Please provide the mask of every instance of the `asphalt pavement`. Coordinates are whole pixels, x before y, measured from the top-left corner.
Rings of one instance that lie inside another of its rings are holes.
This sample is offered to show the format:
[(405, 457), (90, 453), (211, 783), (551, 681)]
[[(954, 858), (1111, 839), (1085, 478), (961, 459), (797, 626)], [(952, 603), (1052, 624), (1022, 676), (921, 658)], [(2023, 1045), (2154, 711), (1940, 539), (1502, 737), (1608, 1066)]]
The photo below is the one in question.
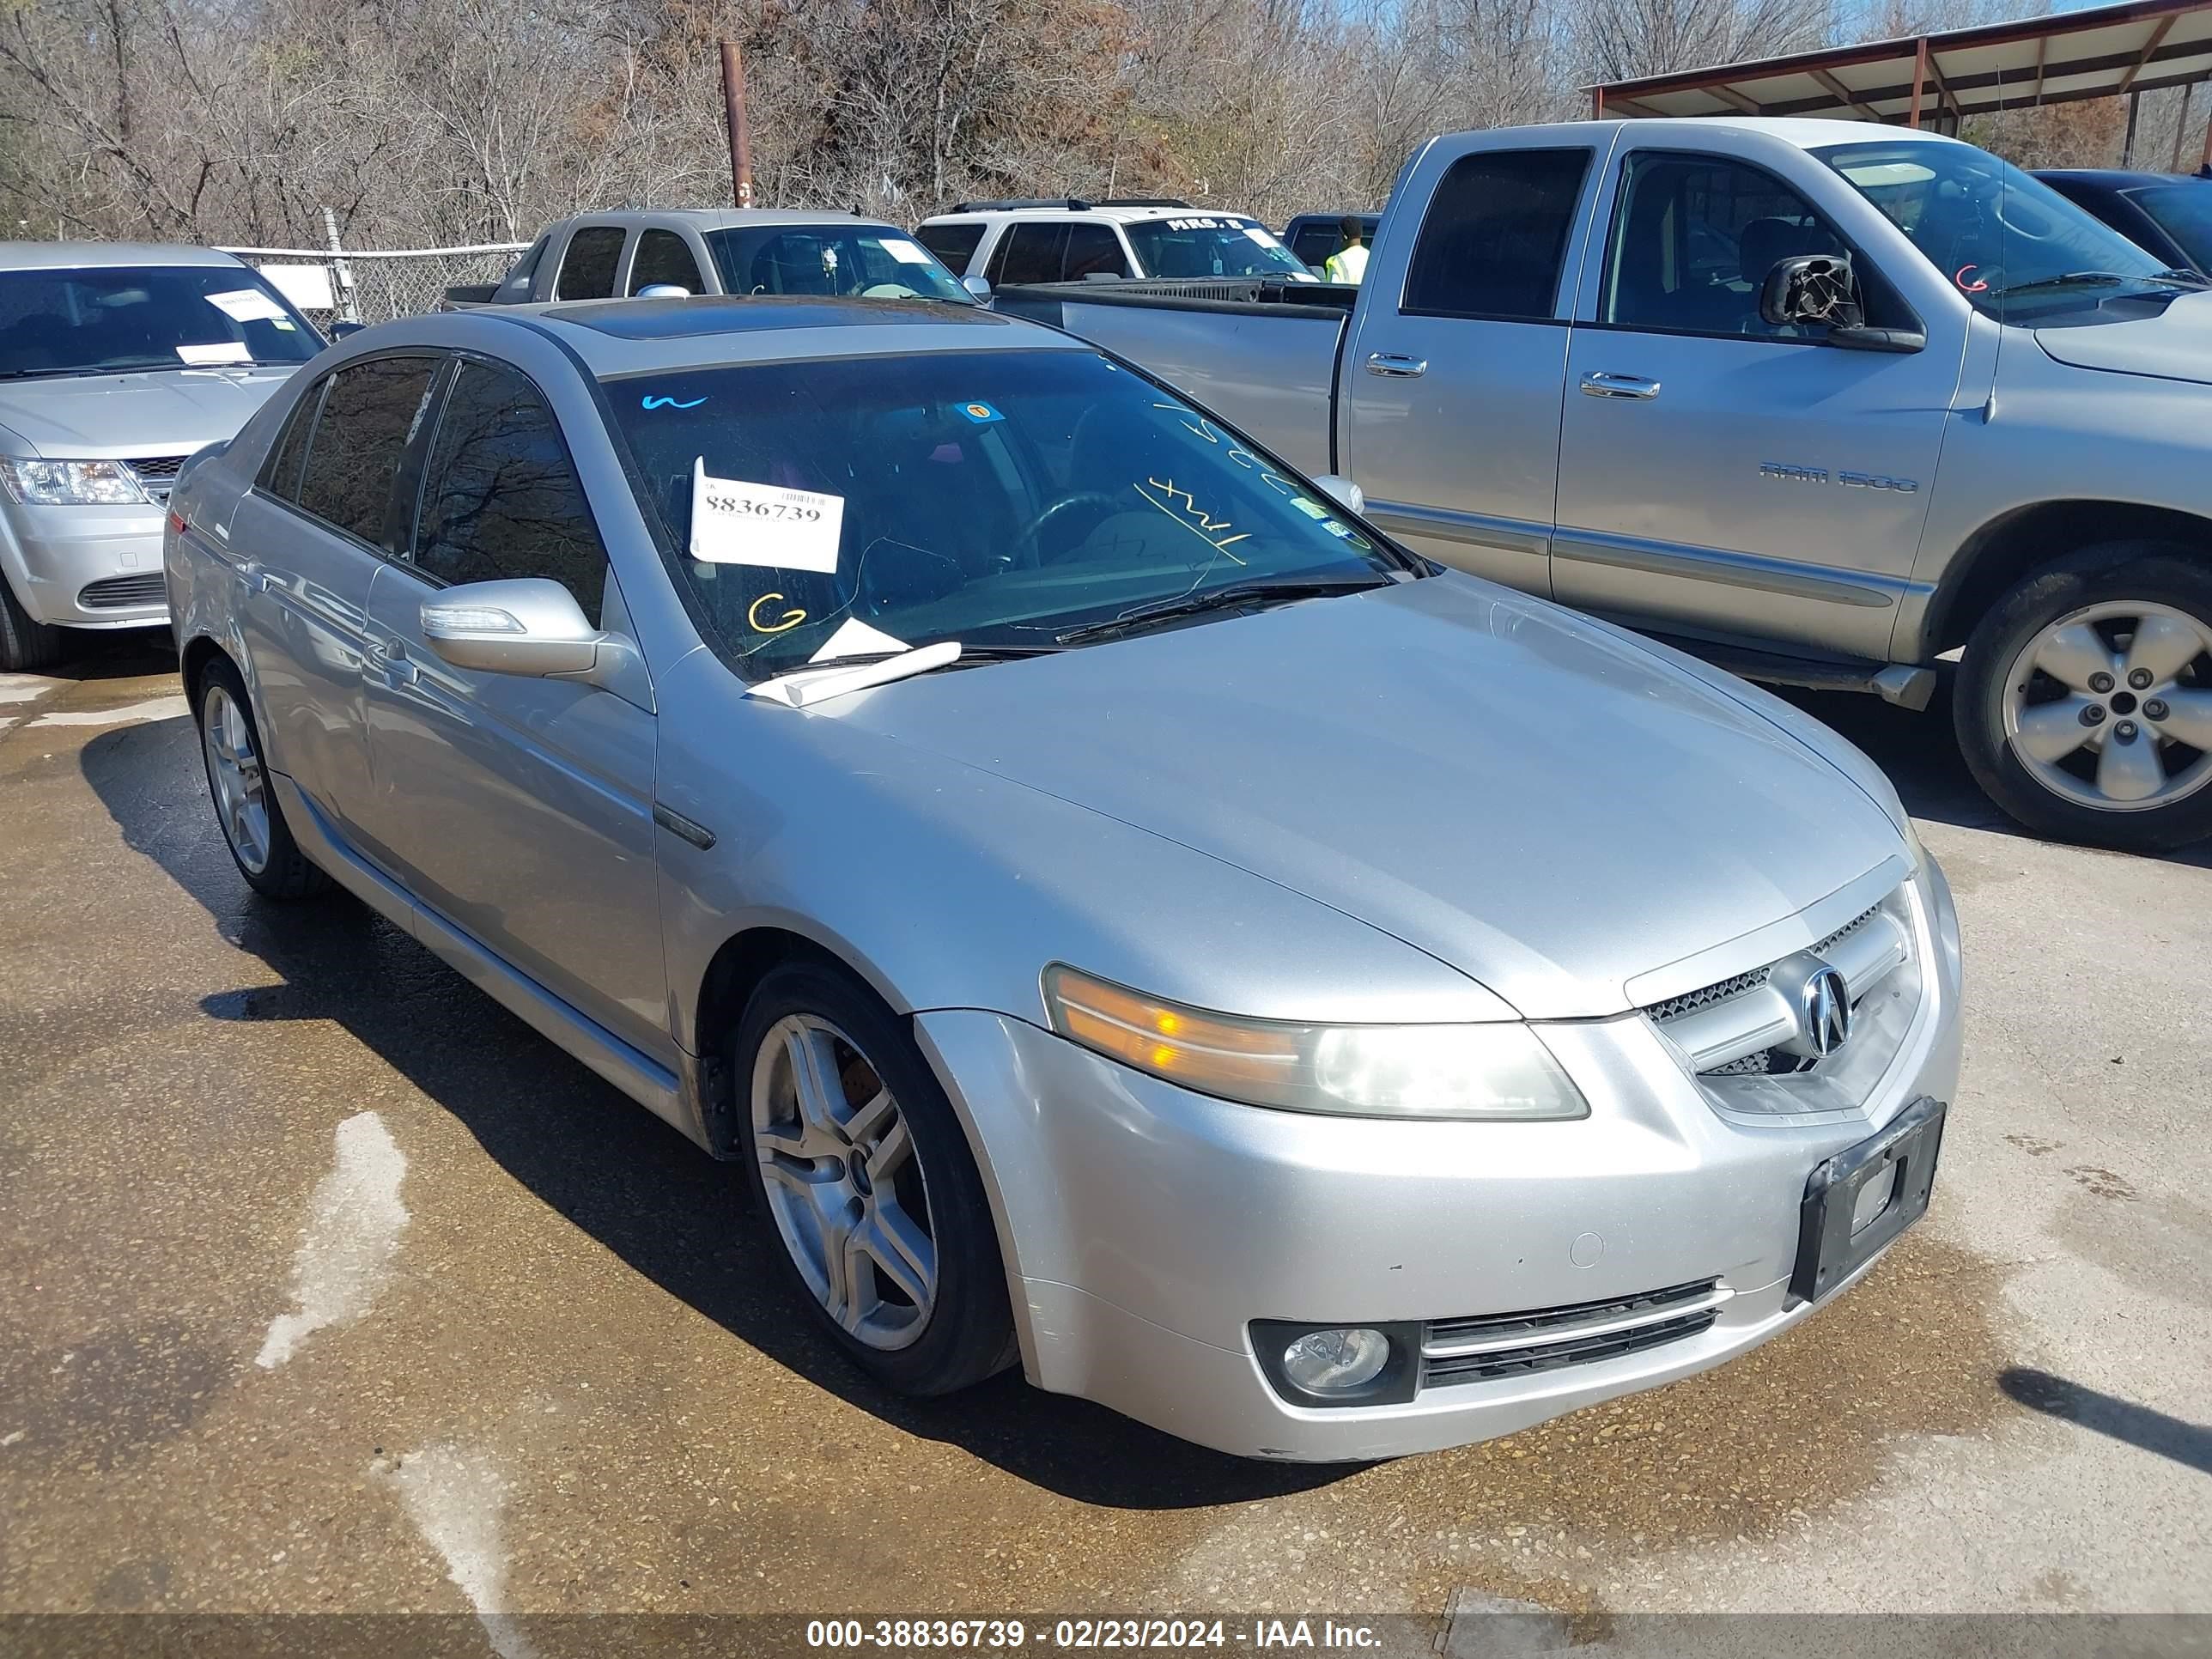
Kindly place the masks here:
[(505, 1615), (565, 1613), (1078, 1613), (1116, 1610), (1444, 1614), (1475, 1606), (1561, 1615), (1601, 1648), (1605, 1620), (1672, 1612), (2212, 1613), (2212, 851), (2159, 860), (2045, 844), (2012, 831), (1972, 789), (1942, 723), (1856, 699), (1808, 700), (1891, 770), (1959, 895), (1969, 975), (1966, 1059), (1932, 1212), (1861, 1287), (1779, 1340), (1716, 1372), (1479, 1447), (1358, 1468), (1284, 1468), (1223, 1459), (1007, 1376), (951, 1401), (915, 1405), (881, 1395), (815, 1337), (774, 1277), (732, 1173), (598, 1082), (393, 929), (343, 897), (284, 908), (251, 899), (220, 842), (172, 664), (121, 644), (56, 678), (0, 677), (0, 1613), (443, 1611), (514, 1659)]

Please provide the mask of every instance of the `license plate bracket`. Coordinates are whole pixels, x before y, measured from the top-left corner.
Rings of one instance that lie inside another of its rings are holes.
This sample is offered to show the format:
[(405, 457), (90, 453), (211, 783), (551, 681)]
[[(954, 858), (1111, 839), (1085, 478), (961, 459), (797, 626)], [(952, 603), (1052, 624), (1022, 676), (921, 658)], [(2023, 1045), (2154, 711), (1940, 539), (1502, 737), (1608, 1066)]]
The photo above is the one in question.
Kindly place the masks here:
[[(1792, 1303), (1816, 1302), (1849, 1278), (1917, 1219), (1928, 1208), (1945, 1124), (1946, 1105), (1929, 1097), (1917, 1099), (1875, 1135), (1830, 1158), (1812, 1171), (1802, 1202), (1798, 1250), (1789, 1290)], [(1868, 1187), (1887, 1181), (1895, 1187), (1881, 1212), (1854, 1231), (1855, 1208)]]

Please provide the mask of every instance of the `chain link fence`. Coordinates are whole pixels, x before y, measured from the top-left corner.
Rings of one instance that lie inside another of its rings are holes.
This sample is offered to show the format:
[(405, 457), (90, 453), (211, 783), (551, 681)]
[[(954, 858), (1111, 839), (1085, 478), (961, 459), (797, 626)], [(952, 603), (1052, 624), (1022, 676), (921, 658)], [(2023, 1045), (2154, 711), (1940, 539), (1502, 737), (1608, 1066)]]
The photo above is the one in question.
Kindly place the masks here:
[(401, 250), (292, 249), (240, 247), (226, 248), (255, 267), (319, 326), (343, 321), (374, 324), (434, 310), (447, 287), (495, 283), (528, 244), (496, 243), (454, 247)]

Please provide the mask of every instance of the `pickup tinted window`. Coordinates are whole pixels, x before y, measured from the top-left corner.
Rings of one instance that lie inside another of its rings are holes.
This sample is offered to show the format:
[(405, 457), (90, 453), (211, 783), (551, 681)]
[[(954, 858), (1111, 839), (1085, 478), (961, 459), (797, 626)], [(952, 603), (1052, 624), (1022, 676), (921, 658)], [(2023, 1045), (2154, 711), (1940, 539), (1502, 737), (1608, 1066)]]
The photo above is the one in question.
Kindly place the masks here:
[(1802, 326), (1769, 325), (1759, 314), (1760, 293), (1767, 275), (1779, 260), (1800, 254), (1841, 254), (1845, 246), (1796, 191), (1762, 169), (1721, 158), (1649, 150), (1629, 157), (1615, 214), (1599, 320), (1636, 329), (1756, 337), (1796, 338), (1807, 332)]
[(341, 368), (329, 382), (310, 442), (298, 498), (301, 508), (373, 547), (398, 551), (390, 513), (393, 487), (404, 456), (426, 410), (436, 358), (409, 355), (372, 359)]
[(625, 233), (620, 227), (590, 227), (576, 231), (568, 241), (559, 276), (555, 298), (563, 301), (612, 297), (614, 290), (614, 276)]
[(953, 223), (922, 226), (915, 234), (916, 239), (957, 275), (964, 274), (987, 228), (982, 223)]
[(471, 361), (464, 362), (444, 403), (427, 469), (412, 563), (445, 584), (526, 577), (549, 577), (568, 587), (594, 626), (599, 625), (609, 562), (554, 416), (532, 385), (510, 370)]
[(1550, 320), (1553, 316), (1564, 255), (1591, 154), (1588, 149), (1516, 149), (1470, 154), (1451, 165), (1437, 187), (1413, 254), (1404, 301), (1406, 312), (1514, 320)]
[(642, 231), (633, 259), (627, 292), (634, 296), (647, 285), (664, 284), (681, 286), (695, 295), (707, 291), (695, 258), (682, 238), (670, 230), (653, 228)]

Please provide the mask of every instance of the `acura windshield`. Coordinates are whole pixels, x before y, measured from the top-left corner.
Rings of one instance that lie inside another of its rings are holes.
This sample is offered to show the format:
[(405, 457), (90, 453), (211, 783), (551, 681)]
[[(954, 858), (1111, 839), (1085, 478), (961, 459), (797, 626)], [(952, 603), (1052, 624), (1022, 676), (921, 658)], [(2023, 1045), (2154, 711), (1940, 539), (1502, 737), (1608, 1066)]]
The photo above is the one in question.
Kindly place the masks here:
[(923, 298), (973, 303), (971, 296), (932, 253), (902, 231), (878, 226), (826, 224), (819, 226), (757, 226), (708, 232), (706, 236), (727, 293), (753, 295), (859, 295), (880, 298)]
[(1170, 393), (1091, 353), (1054, 349), (974, 351), (725, 366), (619, 376), (605, 385), (675, 570), (718, 634), (726, 660), (750, 680), (800, 667), (837, 635), (839, 655), (953, 641), (979, 649), (1056, 649), (1065, 635), (1165, 603), (1176, 616), (1233, 614), (1242, 602), (1224, 594), (1224, 611), (1196, 610), (1214, 590), (1258, 584), (1379, 585), (1405, 566), (1372, 543), (1327, 499)]
[(1196, 215), (1127, 224), (1124, 228), (1146, 276), (1163, 278), (1273, 276), (1310, 281), (1313, 273), (1258, 222), (1235, 216)]
[(0, 380), (259, 364), (292, 365), (308, 360), (323, 343), (304, 318), (253, 272), (241, 266), (153, 266), (0, 270)]
[(2062, 312), (2093, 309), (2116, 293), (2181, 292), (2161, 262), (2075, 204), (2004, 160), (1967, 145), (1923, 140), (1833, 146), (1814, 152), (1890, 219), (1977, 308), (2002, 320), (2032, 323)]

